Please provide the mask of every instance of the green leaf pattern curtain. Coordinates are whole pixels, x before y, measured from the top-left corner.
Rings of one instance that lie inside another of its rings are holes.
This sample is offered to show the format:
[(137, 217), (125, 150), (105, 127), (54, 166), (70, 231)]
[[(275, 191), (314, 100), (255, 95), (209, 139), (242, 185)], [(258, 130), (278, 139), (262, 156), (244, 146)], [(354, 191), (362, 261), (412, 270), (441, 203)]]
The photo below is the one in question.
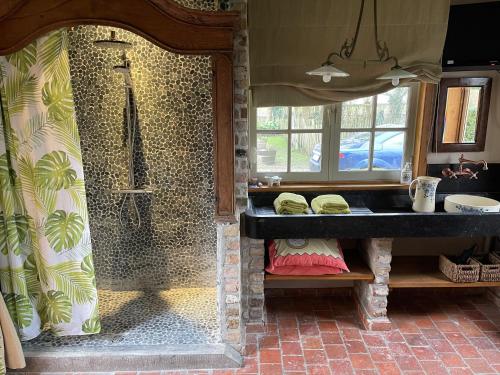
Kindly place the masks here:
[(42, 330), (49, 329), (56, 335), (82, 335), (100, 332), (95, 281), (79, 137), (76, 121), (70, 78), (66, 30), (59, 30), (37, 40), (20, 51), (0, 58), (0, 110), (0, 286), (10, 314), (23, 341), (35, 338)]

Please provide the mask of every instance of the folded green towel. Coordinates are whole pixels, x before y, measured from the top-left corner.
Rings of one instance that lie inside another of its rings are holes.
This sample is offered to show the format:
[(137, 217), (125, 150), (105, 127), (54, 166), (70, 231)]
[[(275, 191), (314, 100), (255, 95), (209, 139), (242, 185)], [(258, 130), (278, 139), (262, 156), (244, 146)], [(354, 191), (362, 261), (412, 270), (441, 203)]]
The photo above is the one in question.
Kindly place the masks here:
[(351, 213), (350, 209), (348, 204), (342, 196), (334, 194), (328, 194), (319, 196), (313, 199), (311, 203), (311, 207), (316, 214), (347, 214)]
[(306, 199), (302, 196), (297, 194), (289, 193), (281, 193), (274, 201), (274, 205), (275, 209), (278, 214), (307, 214), (308, 205)]

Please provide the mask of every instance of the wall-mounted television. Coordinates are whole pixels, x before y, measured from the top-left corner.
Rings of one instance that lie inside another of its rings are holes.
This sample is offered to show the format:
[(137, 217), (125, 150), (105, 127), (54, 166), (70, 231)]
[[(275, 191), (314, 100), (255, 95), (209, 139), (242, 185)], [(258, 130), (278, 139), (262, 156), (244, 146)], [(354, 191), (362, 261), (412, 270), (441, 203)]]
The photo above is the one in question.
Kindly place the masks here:
[(455, 5), (450, 7), (450, 11), (447, 35), (443, 55), (443, 59), (442, 63), (444, 71), (457, 70), (480, 70), (493, 69), (500, 70), (500, 1), (487, 2), (463, 5)]

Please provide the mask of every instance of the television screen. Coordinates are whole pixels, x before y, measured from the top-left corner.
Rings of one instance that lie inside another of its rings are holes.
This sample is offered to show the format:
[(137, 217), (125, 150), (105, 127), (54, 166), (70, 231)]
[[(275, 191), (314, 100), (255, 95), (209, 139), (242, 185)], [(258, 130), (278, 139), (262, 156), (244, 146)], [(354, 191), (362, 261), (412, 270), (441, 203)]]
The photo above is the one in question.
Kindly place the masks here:
[(482, 3), (451, 6), (450, 11), (447, 35), (443, 55), (443, 66), (444, 70), (453, 70), (446, 68), (488, 67), (492, 69), (500, 69), (500, 1)]

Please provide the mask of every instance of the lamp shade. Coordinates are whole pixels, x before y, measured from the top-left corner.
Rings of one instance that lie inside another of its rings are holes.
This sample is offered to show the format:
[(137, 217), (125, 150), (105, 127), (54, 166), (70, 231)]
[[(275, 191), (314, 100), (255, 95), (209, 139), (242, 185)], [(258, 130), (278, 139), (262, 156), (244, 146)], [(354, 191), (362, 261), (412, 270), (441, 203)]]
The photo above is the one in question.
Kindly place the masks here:
[(391, 80), (393, 85), (394, 86), (400, 85), (399, 84), (400, 79), (412, 78), (416, 78), (418, 76), (406, 70), (404, 70), (401, 66), (397, 65), (393, 67), (392, 67), (390, 71), (386, 73), (381, 76), (377, 77), (378, 80)]
[(330, 82), (331, 78), (334, 77), (346, 77), (350, 76), (350, 74), (339, 69), (330, 64), (325, 64), (318, 68), (311, 71), (306, 72), (306, 74), (311, 75), (323, 76), (322, 77), (324, 82)]

